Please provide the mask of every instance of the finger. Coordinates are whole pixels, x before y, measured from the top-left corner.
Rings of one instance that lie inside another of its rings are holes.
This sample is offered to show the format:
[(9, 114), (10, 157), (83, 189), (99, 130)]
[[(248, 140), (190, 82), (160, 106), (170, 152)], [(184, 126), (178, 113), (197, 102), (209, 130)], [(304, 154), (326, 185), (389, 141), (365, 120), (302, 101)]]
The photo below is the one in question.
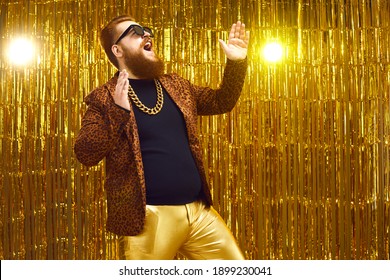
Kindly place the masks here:
[(241, 29), (242, 23), (239, 21), (237, 21), (235, 28), (235, 36), (233, 37), (237, 38), (240, 38)]
[[(124, 71), (121, 71), (118, 78), (117, 85), (118, 90), (123, 91), (126, 86), (127, 83), (128, 85), (128, 73), (127, 74), (126, 70), (122, 70)], [(127, 88), (128, 86), (127, 84)]]
[(122, 71), (124, 70), (120, 71), (118, 78), (118, 79), (117, 83), (121, 83), (123, 81), (124, 75), (124, 71)]
[(228, 48), (227, 44), (221, 39), (219, 39), (220, 45), (225, 52), (226, 52), (226, 51)]
[(128, 71), (127, 73), (126, 69), (122, 70), (121, 73), (123, 78), (127, 78), (128, 75)]
[(229, 40), (234, 38), (236, 29), (236, 24), (234, 24), (232, 25), (229, 35), (229, 39), (228, 37)]
[(240, 29), (240, 37), (238, 38), (245, 39), (246, 32), (245, 31), (245, 25), (246, 24), (242, 23)]
[(123, 78), (127, 80), (129, 76), (128, 72), (125, 70), (123, 70), (124, 75)]
[(128, 79), (128, 74), (126, 70), (122, 70), (120, 73), (120, 74), (118, 81), (120, 78), (121, 82), (127, 79)]
[(128, 76), (128, 72), (127, 74), (126, 70), (124, 70), (123, 80), (123, 84), (122, 91), (126, 91), (127, 92), (129, 85)]
[(117, 82), (117, 86), (120, 88), (122, 87), (124, 80), (124, 73), (121, 71), (118, 78)]

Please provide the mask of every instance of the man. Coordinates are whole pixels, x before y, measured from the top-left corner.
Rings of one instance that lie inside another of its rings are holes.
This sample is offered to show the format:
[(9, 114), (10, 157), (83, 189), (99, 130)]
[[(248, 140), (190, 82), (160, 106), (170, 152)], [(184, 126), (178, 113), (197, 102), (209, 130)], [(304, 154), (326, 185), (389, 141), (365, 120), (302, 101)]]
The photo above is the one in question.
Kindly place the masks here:
[(91, 92), (85, 99), (88, 108), (82, 120), (82, 126), (75, 143), (74, 150), (79, 161), (87, 166), (94, 166), (106, 157), (106, 176), (105, 187), (107, 195), (107, 230), (119, 235), (120, 257), (124, 259), (173, 259), (178, 252), (190, 259), (244, 259), (243, 255), (229, 229), (213, 208), (211, 196), (202, 160), (202, 155), (197, 130), (197, 115), (221, 114), (231, 111), (238, 99), (244, 82), (247, 64), (246, 58), (249, 35), (243, 23), (238, 22), (232, 26), (227, 43), (220, 40), (221, 46), (227, 57), (227, 62), (221, 86), (216, 90), (205, 87), (196, 86), (175, 74), (163, 74), (164, 65), (162, 61), (154, 52), (152, 30), (137, 23), (130, 16), (121, 16), (110, 21), (101, 33), (101, 43), (110, 61), (119, 71), (107, 83)]

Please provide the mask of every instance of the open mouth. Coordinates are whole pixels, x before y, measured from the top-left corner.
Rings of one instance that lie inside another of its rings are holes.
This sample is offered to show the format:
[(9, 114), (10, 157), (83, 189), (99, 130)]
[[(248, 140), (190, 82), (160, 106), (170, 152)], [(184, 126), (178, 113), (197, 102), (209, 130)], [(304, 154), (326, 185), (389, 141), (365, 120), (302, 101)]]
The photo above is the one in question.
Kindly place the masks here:
[(152, 42), (151, 41), (147, 41), (144, 46), (143, 49), (147, 51), (151, 51), (152, 49)]

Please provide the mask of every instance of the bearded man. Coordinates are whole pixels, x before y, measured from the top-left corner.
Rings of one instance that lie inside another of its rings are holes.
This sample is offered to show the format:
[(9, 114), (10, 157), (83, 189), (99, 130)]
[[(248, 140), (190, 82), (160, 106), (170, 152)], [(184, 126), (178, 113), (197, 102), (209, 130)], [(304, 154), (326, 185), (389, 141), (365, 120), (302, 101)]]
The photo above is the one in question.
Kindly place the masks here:
[(202, 159), (202, 153), (197, 128), (197, 116), (202, 115), (211, 115), (227, 113), (234, 107), (241, 93), (246, 73), (249, 32), (245, 31), (245, 25), (239, 21), (232, 25), (227, 42), (220, 40), (220, 44), (227, 58), (223, 79), (219, 88), (215, 89), (195, 85), (176, 74), (164, 74), (164, 63), (154, 52), (153, 35), (152, 30), (135, 22), (131, 16), (121, 16), (113, 19), (102, 29), (100, 38), (101, 44), (110, 62), (119, 70), (108, 82), (92, 91), (85, 99), (88, 108), (82, 119), (82, 126), (75, 142), (74, 150), (78, 160), (86, 166), (94, 166), (105, 158), (106, 162), (105, 190), (107, 195), (107, 230), (119, 235), (120, 259), (173, 259), (179, 252), (189, 259), (244, 259), (243, 254), (231, 232), (221, 217), (212, 206), (212, 199)]

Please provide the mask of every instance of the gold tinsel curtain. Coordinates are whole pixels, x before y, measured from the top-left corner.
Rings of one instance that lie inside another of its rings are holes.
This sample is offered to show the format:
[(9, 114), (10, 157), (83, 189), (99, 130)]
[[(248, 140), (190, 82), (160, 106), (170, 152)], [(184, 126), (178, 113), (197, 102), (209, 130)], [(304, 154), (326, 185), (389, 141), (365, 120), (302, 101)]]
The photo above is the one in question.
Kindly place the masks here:
[[(139, 22), (154, 28), (156, 47), (166, 62), (168, 72), (174, 71), (200, 85), (217, 86), (221, 78), (225, 59), (218, 45), (218, 38), (226, 38), (230, 25), (238, 19), (246, 23), (251, 33), (248, 74), (241, 99), (231, 114), (201, 118), (199, 122), (206, 166), (217, 208), (232, 229), (248, 259), (389, 259), (390, 214), (390, 1), (386, 0), (196, 0), (78, 0), (0, 0), (0, 194), (0, 259), (117, 259), (117, 238), (105, 231), (104, 164), (88, 169), (77, 163), (73, 153), (73, 143), (80, 126), (80, 118), (85, 109), (82, 98), (95, 87), (103, 83), (114, 73), (98, 43), (98, 30), (112, 17), (126, 13), (134, 15)], [(30, 37), (36, 45), (35, 63), (21, 67), (14, 66), (7, 60), (7, 45), (17, 36)], [(271, 64), (264, 60), (261, 51), (266, 43), (276, 41), (283, 45), (284, 55), (281, 62)]]

